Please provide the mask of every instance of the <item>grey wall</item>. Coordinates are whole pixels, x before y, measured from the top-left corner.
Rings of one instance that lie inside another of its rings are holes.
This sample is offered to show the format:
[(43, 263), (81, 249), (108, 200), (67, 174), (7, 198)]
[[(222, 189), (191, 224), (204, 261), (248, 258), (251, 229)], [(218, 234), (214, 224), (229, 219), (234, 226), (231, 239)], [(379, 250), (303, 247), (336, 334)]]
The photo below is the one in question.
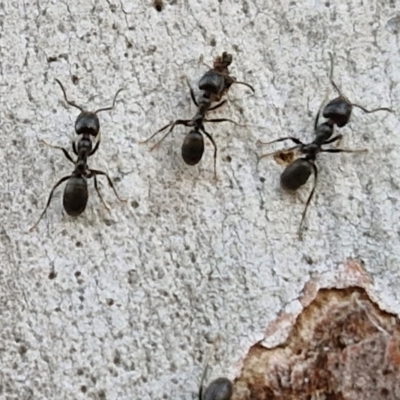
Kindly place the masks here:
[[(222, 374), (234, 379), (250, 346), (263, 338), (266, 326), (286, 304), (294, 300), (313, 273), (332, 273), (348, 256), (362, 259), (383, 305), (398, 311), (399, 264), (400, 164), (398, 137), (400, 7), (393, 1), (302, 2), (204, 0), (166, 1), (164, 10), (158, 13), (148, 1), (28, 1), (3, 2), (0, 7), (0, 119), (1, 123), (0, 168), (0, 399), (194, 399), (206, 352), (218, 333), (223, 338), (212, 360), (212, 378)], [(335, 79), (350, 99), (368, 107), (392, 106), (396, 113), (364, 114), (355, 108), (350, 125), (342, 129), (344, 148), (369, 148), (369, 154), (324, 154), (319, 157), (319, 184), (307, 218), (303, 242), (295, 235), (310, 185), (293, 195), (281, 191), (278, 180), (283, 167), (266, 158), (258, 162), (257, 139), (269, 140), (290, 134), (311, 141), (314, 117), (330, 85), (328, 50), (336, 54)], [(212, 147), (208, 142), (204, 158), (197, 167), (188, 167), (181, 159), (180, 148), (186, 129), (178, 128), (156, 151), (138, 143), (174, 118), (190, 118), (194, 113), (185, 79), (186, 75), (194, 87), (207, 68), (198, 61), (202, 56), (208, 65), (222, 50), (233, 53), (232, 75), (255, 86), (255, 95), (241, 85), (232, 87), (227, 105), (215, 112), (215, 118), (229, 117), (249, 127), (241, 128), (228, 123), (208, 125), (219, 148), (217, 184), (213, 179)], [(57, 191), (47, 214), (33, 233), (28, 231), (42, 212), (52, 185), (74, 168), (59, 151), (38, 143), (38, 138), (69, 149), (78, 110), (66, 106), (55, 78), (62, 80), (70, 98), (90, 109), (108, 105), (119, 88), (124, 87), (114, 111), (101, 114), (102, 144), (89, 166), (109, 172), (126, 204), (119, 203), (103, 178), (100, 189), (112, 210), (109, 214), (101, 203), (90, 180), (90, 198), (86, 212), (74, 220), (62, 210), (62, 187)]]

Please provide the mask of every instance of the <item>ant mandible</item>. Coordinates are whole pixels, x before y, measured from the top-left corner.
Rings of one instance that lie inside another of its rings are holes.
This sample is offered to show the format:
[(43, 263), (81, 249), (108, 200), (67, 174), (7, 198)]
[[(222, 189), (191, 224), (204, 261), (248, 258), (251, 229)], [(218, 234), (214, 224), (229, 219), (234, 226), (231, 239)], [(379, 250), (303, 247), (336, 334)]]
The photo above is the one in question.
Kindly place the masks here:
[[(84, 148), (88, 157), (93, 155), (98, 150), (100, 143), (100, 122), (97, 113), (105, 111), (110, 111), (114, 109), (118, 94), (123, 90), (122, 88), (117, 91), (114, 97), (112, 106), (99, 109), (93, 112), (86, 110), (72, 101), (68, 100), (65, 90), (61, 82), (57, 79), (55, 79), (62, 91), (64, 96), (64, 99), (68, 105), (72, 106), (80, 110), (81, 112), (78, 116), (75, 122), (75, 131), (77, 135), (82, 135), (76, 146), (75, 140), (72, 143), (73, 153), (78, 156), (82, 148)], [(99, 136), (94, 148), (92, 144), (92, 138), (97, 138), (98, 134)]]
[(199, 163), (204, 153), (204, 142), (203, 133), (210, 140), (214, 148), (214, 177), (217, 178), (216, 168), (217, 148), (216, 144), (211, 134), (206, 131), (204, 126), (204, 122), (210, 122), (214, 123), (225, 122), (231, 122), (238, 126), (243, 126), (228, 118), (206, 119), (207, 113), (220, 107), (228, 100), (224, 100), (213, 106), (213, 103), (220, 101), (234, 83), (247, 86), (254, 92), (253, 87), (245, 82), (238, 82), (235, 77), (230, 76), (228, 68), (232, 61), (233, 56), (225, 52), (220, 56), (216, 57), (213, 67), (203, 75), (199, 82), (199, 89), (203, 92), (197, 101), (193, 90), (188, 82), (190, 90), (191, 98), (197, 108), (197, 112), (193, 118), (189, 120), (178, 119), (161, 128), (147, 139), (141, 142), (143, 144), (148, 142), (158, 134), (169, 128), (168, 132), (149, 150), (151, 151), (158, 147), (161, 143), (173, 130), (175, 126), (182, 125), (193, 128), (186, 136), (182, 144), (181, 153), (184, 162), (189, 165), (195, 165)]
[(86, 148), (82, 147), (75, 162), (66, 149), (58, 146), (54, 146), (42, 141), (42, 142), (50, 147), (58, 149), (62, 151), (68, 160), (74, 164), (74, 169), (73, 173), (60, 179), (53, 187), (51, 191), (45, 208), (35, 225), (29, 231), (33, 231), (44, 216), (51, 202), (55, 189), (63, 183), (63, 182), (68, 181), (65, 187), (63, 197), (63, 206), (68, 215), (76, 217), (83, 213), (86, 207), (89, 195), (86, 180), (90, 178), (94, 178), (94, 185), (97, 193), (101, 201), (107, 210), (109, 211), (110, 209), (105, 202), (99, 190), (97, 180), (97, 175), (102, 175), (106, 177), (117, 198), (122, 202), (126, 202), (127, 201), (120, 198), (113, 184), (111, 179), (107, 173), (99, 170), (90, 169), (87, 164), (87, 159), (89, 154)]
[[(334, 126), (342, 127), (346, 125), (349, 121), (353, 107), (357, 107), (367, 113), (372, 113), (378, 111), (393, 111), (388, 108), (378, 108), (373, 110), (369, 110), (359, 105), (350, 102), (340, 91), (338, 87), (333, 80), (333, 55), (329, 53), (331, 62), (330, 79), (332, 85), (340, 96), (332, 100), (325, 106), (322, 112), (327, 121), (318, 124), (323, 102), (316, 116), (314, 124), (315, 139), (310, 143), (306, 144), (294, 137), (285, 137), (266, 143), (258, 141), (257, 145), (269, 144), (289, 140), (293, 142), (295, 146), (286, 150), (282, 150), (260, 156), (260, 158), (271, 155), (286, 154), (290, 154), (285, 156), (290, 160), (289, 164), (281, 175), (280, 181), (283, 188), (289, 190), (297, 190), (307, 182), (311, 174), (314, 173), (314, 181), (313, 186), (306, 203), (302, 216), (299, 229), (300, 236), (308, 207), (311, 201), (315, 191), (318, 177), (318, 170), (315, 163), (317, 154), (322, 152), (335, 153), (345, 152), (348, 153), (355, 153), (366, 152), (366, 149), (354, 150), (335, 148), (325, 149), (321, 146), (340, 141), (344, 135), (340, 134), (332, 137), (334, 130)], [(297, 149), (304, 156), (292, 162), (293, 156), (293, 151)]]

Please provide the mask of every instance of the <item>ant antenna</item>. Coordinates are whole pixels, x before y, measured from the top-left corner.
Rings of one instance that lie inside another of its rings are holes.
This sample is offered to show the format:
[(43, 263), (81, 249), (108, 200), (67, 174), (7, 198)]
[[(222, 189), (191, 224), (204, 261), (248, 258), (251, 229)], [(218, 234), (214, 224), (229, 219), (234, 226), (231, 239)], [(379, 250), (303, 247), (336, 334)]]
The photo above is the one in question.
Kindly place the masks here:
[(341, 92), (339, 88), (334, 81), (333, 78), (334, 61), (333, 54), (330, 52), (328, 53), (330, 58), (331, 63), (330, 74), (330, 81), (335, 90), (337, 91), (340, 97), (344, 97)]
[(302, 239), (302, 229), (304, 221), (306, 216), (307, 210), (313, 197), (316, 188), (318, 176), (318, 170), (313, 161), (311, 164), (313, 169), (314, 175), (314, 182), (313, 187), (308, 197), (305, 207), (303, 211), (301, 220), (298, 232), (299, 238)]
[[(335, 90), (338, 92), (339, 96), (347, 100), (348, 101), (348, 99), (342, 94), (340, 90), (336, 84), (333, 80), (333, 75), (334, 61), (333, 56), (331, 52), (329, 52), (330, 61), (331, 61), (330, 77), (330, 81)], [(362, 106), (357, 104), (351, 103), (349, 102), (353, 107), (360, 108), (363, 112), (368, 113), (373, 113), (379, 111), (384, 111), (393, 112), (393, 110), (389, 108), (385, 107), (369, 110)]]
[(120, 88), (116, 93), (114, 97), (112, 106), (110, 107), (102, 108), (95, 111), (94, 114), (96, 114), (103, 111), (111, 111), (115, 106), (116, 100), (119, 93), (125, 89)]
[(204, 400), (202, 399), (203, 393), (203, 384), (207, 374), (208, 370), (209, 363), (212, 355), (215, 350), (216, 346), (220, 340), (220, 336), (218, 335), (216, 339), (213, 341), (212, 346), (209, 350), (208, 354), (206, 358), (205, 366), (200, 380), (199, 393), (199, 400)]
[(82, 112), (85, 110), (80, 106), (75, 103), (75, 102), (68, 100), (65, 89), (64, 88), (61, 82), (56, 78), (55, 79), (55, 80), (59, 85), (63, 93), (65, 101), (71, 106), (72, 106), (78, 109)]

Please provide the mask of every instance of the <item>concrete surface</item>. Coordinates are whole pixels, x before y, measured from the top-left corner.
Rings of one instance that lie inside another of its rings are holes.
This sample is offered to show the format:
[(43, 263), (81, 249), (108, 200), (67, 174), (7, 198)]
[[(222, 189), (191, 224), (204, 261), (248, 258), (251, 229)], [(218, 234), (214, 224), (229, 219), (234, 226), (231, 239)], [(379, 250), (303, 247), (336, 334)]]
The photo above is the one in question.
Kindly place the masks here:
[[(202, 0), (166, 1), (163, 12), (157, 12), (150, 1), (23, 1), (0, 3), (1, 102), (0, 254), (0, 399), (193, 399), (211, 341), (219, 334), (222, 340), (213, 358), (211, 379), (222, 374), (234, 379), (240, 372), (240, 363), (252, 344), (263, 339), (265, 328), (287, 304), (295, 300), (312, 273), (333, 273), (348, 256), (362, 259), (383, 305), (397, 314), (400, 306), (399, 285), (400, 147), (398, 143), (400, 5), (393, 1), (301, 2)], [(328, 88), (328, 50), (335, 53), (337, 63), (334, 76), (349, 98), (369, 107), (390, 106), (397, 112), (366, 115), (355, 109), (350, 126), (342, 129), (345, 147), (370, 149), (367, 155), (321, 155), (319, 188), (308, 215), (303, 243), (297, 239), (296, 232), (309, 186), (293, 197), (279, 188), (280, 167), (271, 159), (258, 160), (255, 142), (292, 134), (311, 141), (314, 116)], [(233, 53), (232, 75), (255, 86), (256, 95), (237, 85), (229, 92), (230, 103), (214, 114), (266, 129), (218, 124), (209, 127), (219, 147), (217, 183), (213, 182), (211, 145), (199, 166), (189, 167), (181, 160), (180, 149), (185, 130), (179, 127), (155, 152), (137, 143), (174, 118), (188, 118), (195, 113), (185, 81), (187, 75), (194, 86), (207, 68), (198, 61), (202, 55), (207, 64), (224, 50)], [(63, 187), (59, 189), (44, 219), (33, 234), (28, 232), (43, 210), (52, 185), (73, 170), (61, 152), (38, 143), (38, 139), (69, 148), (78, 110), (66, 106), (54, 78), (62, 80), (71, 99), (92, 109), (108, 105), (118, 88), (125, 87), (114, 111), (101, 114), (102, 147), (89, 165), (107, 171), (115, 181), (117, 189), (129, 202), (121, 205), (103, 179), (101, 190), (113, 212), (106, 212), (90, 183), (90, 197), (87, 211), (75, 220), (64, 214), (61, 199)]]

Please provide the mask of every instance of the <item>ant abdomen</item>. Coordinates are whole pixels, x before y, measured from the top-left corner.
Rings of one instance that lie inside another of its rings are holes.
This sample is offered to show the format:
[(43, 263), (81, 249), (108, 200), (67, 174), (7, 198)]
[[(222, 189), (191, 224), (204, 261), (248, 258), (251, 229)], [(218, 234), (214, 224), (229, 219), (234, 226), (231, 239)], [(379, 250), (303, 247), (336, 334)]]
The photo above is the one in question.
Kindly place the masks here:
[(233, 390), (233, 386), (230, 380), (226, 378), (218, 378), (212, 381), (205, 391), (204, 395), (201, 400), (230, 400), (232, 396)]
[(63, 198), (63, 204), (64, 208), (68, 215), (75, 217), (80, 215), (85, 209), (87, 204), (88, 198), (88, 191), (87, 184), (86, 180), (82, 177), (71, 177), (68, 181), (65, 188)]
[(182, 157), (186, 164), (191, 165), (195, 165), (200, 162), (201, 159), (204, 152), (204, 140), (203, 135), (199, 132), (195, 131), (191, 131), (186, 136), (182, 145)]
[(291, 190), (296, 190), (305, 184), (309, 178), (312, 172), (312, 168), (309, 161), (304, 158), (299, 158), (287, 167), (281, 175), (281, 185), (284, 189)]
[(352, 104), (350, 103), (344, 98), (341, 96), (335, 99), (334, 99), (328, 103), (325, 107), (323, 111), (323, 117), (330, 120), (339, 127), (345, 126), (349, 121), (352, 111)]
[(199, 89), (212, 94), (216, 95), (220, 94), (223, 90), (225, 85), (225, 77), (211, 70), (203, 75), (198, 84)]
[(97, 136), (99, 132), (100, 128), (100, 123), (98, 118), (95, 113), (86, 111), (82, 111), (78, 117), (75, 123), (75, 130), (78, 135), (83, 134), (89, 134), (93, 136)]

